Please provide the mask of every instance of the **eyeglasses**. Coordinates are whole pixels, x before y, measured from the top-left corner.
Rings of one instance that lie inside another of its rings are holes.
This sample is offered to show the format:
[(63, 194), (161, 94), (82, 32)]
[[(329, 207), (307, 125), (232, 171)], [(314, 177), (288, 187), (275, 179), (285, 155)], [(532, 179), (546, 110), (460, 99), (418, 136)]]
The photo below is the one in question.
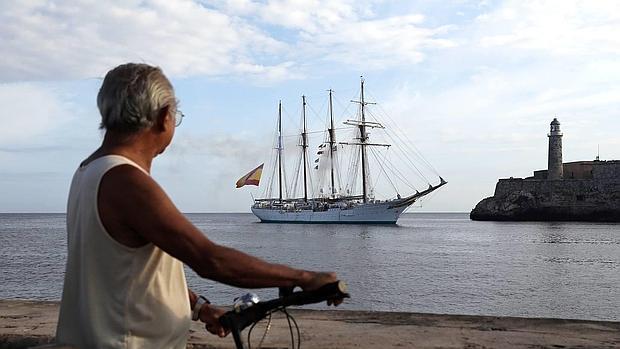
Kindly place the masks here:
[(181, 125), (183, 118), (186, 116), (179, 110), (177, 110), (175, 114), (175, 127), (177, 127)]

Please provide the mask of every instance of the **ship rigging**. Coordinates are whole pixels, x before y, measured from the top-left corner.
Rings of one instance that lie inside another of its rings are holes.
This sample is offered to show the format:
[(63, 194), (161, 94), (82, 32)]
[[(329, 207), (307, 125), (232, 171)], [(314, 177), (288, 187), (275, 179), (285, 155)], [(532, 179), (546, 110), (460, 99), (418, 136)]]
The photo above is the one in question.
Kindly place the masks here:
[[(307, 97), (302, 95), (301, 122), (301, 131), (298, 136), (299, 157), (293, 172), (292, 183), (288, 186), (285, 156), (285, 137), (282, 126), (282, 102), (278, 104), (277, 130), (275, 145), (275, 159), (270, 167), (270, 177), (266, 185), (263, 198), (255, 199), (251, 210), (262, 222), (321, 223), (395, 223), (403, 212), (416, 201), (433, 192), (447, 183), (416, 149), (406, 142), (403, 146), (397, 147), (401, 154), (400, 163), (413, 168), (429, 187), (419, 191), (410, 182), (410, 178), (390, 162), (387, 156), (381, 156), (379, 149), (389, 149), (393, 144), (371, 141), (369, 130), (388, 131), (377, 115), (369, 113), (368, 106), (376, 103), (367, 101), (365, 93), (364, 79), (361, 77), (359, 99), (351, 100), (357, 107), (357, 117), (345, 119), (343, 129), (354, 133), (349, 141), (337, 141), (333, 103), (333, 90), (328, 90), (328, 118), (324, 140), (319, 144), (313, 168), (310, 166), (309, 151), (310, 145), (307, 127)], [(382, 200), (375, 197), (376, 181), (372, 181), (369, 153), (377, 160), (377, 171), (384, 176), (396, 192), (394, 196)], [(411, 158), (411, 154), (416, 154), (423, 166), (438, 177), (438, 183), (432, 185)], [(388, 172), (415, 192), (402, 196)], [(408, 138), (403, 131), (384, 132), (393, 140), (402, 142)], [(341, 167), (347, 162), (346, 183), (342, 189)], [(351, 151), (349, 157), (341, 155), (347, 149)], [(296, 195), (299, 186), (304, 196)], [(318, 183), (313, 182), (312, 177), (318, 178)], [(272, 192), (277, 189), (277, 196)]]

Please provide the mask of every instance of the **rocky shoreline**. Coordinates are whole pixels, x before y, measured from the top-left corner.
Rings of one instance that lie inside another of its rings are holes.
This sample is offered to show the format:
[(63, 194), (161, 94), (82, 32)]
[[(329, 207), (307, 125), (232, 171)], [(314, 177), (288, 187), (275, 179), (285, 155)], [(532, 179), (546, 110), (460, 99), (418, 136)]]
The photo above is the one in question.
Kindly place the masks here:
[[(577, 221), (600, 222), (620, 222), (620, 177), (615, 177), (600, 179), (574, 179), (550, 180), (531, 178), (518, 178), (500, 179), (496, 185), (494, 195), (484, 199), (477, 204), (470, 214), (471, 220), (504, 221)], [(613, 166), (607, 164), (620, 174), (620, 166), (614, 162)]]
[(495, 196), (486, 198), (479, 202), (470, 213), (470, 219), (481, 221), (571, 221), (594, 222), (620, 222), (620, 209), (608, 207), (604, 205), (551, 205), (538, 197), (534, 193), (523, 191), (519, 191), (502, 196)]
[[(290, 311), (300, 325), (303, 348), (359, 348), (363, 349), (378, 348), (521, 348), (620, 348), (620, 322), (504, 317), (429, 314), (390, 312), (299, 310)], [(0, 348), (25, 348), (52, 342), (58, 314), (58, 303), (20, 300), (0, 300)], [(191, 331), (188, 348), (234, 349), (232, 338), (219, 338), (206, 334), (200, 324), (194, 323)], [(276, 317), (263, 348), (290, 348), (290, 335), (284, 318)], [(253, 336), (257, 344), (264, 330), (264, 325), (258, 325)]]

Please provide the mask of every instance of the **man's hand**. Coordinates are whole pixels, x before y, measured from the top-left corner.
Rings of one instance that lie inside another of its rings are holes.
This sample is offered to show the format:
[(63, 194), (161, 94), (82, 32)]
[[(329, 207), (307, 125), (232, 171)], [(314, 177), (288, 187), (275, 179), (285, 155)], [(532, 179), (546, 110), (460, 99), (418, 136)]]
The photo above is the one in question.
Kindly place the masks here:
[(223, 309), (209, 304), (204, 304), (200, 311), (199, 317), (200, 321), (204, 322), (206, 330), (211, 333), (220, 337), (225, 337), (230, 332), (225, 329), (222, 326), (219, 322), (219, 318), (227, 311)]
[[(305, 291), (310, 291), (315, 290), (327, 284), (332, 283), (338, 281), (337, 273), (331, 272), (316, 272), (311, 274), (311, 277), (301, 285), (298, 285)], [(327, 306), (332, 305), (337, 306), (343, 302), (343, 299), (337, 299), (335, 300), (327, 300)]]

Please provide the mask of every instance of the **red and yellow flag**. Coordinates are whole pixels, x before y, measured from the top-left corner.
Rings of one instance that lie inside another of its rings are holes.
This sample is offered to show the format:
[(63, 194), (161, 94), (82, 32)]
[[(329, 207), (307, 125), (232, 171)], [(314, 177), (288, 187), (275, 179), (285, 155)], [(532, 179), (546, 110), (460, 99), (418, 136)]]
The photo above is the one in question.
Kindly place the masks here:
[(251, 171), (247, 174), (240, 178), (236, 183), (236, 188), (239, 188), (244, 186), (245, 185), (253, 185), (258, 186), (259, 184), (262, 173), (263, 167), (264, 164), (261, 164), (261, 165)]

